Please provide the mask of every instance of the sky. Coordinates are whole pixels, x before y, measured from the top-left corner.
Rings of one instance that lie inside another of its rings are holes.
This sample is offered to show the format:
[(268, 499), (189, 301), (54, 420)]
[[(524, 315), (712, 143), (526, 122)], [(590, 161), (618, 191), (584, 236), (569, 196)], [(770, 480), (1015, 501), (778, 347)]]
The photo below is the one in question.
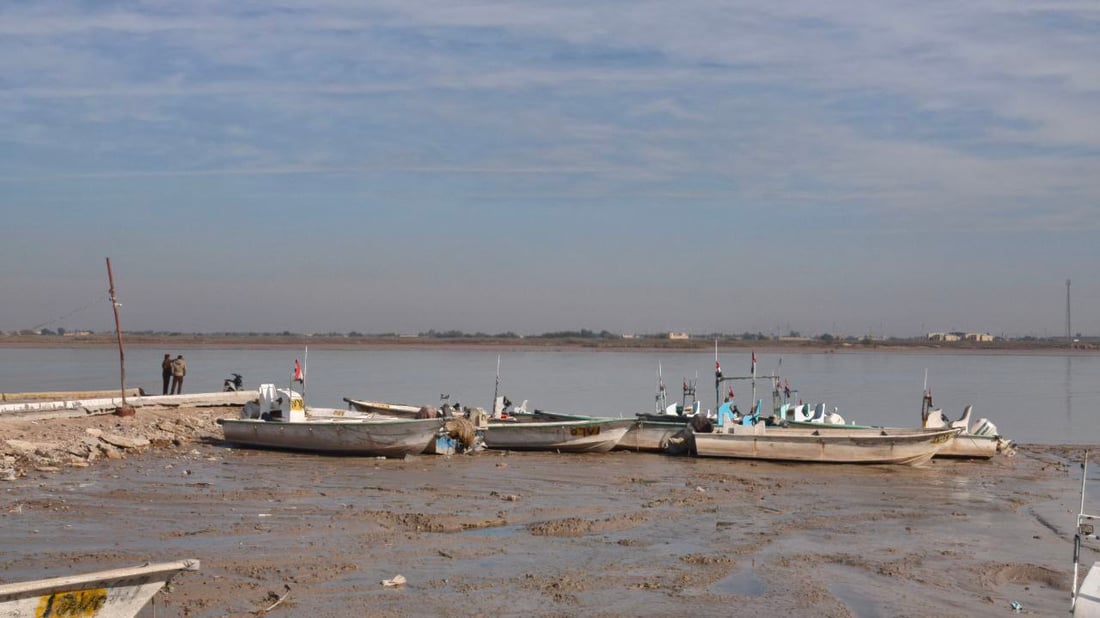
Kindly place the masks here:
[(932, 331), (967, 331), (1009, 336), (1064, 336), (1068, 278), (1073, 333), (1100, 335), (1100, 6), (1086, 1), (863, 2), (606, 1), (488, 2), (308, 0), (53, 2), (47, 0), (0, 3), (0, 330), (47, 328), (113, 330), (105, 258), (111, 258), (123, 329), (186, 332), (470, 332), (534, 334), (560, 330), (913, 336)]

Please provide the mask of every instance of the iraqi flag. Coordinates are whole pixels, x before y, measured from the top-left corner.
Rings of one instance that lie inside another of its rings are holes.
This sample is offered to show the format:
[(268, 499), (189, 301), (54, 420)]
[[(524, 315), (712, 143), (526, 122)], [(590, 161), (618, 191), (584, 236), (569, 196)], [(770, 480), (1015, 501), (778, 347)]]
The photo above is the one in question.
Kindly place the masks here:
[(751, 373), (754, 377), (756, 374), (756, 364), (757, 362), (755, 352), (753, 349), (751, 357)]
[(291, 381), (304, 382), (304, 377), (301, 366), (297, 358), (296, 358), (294, 362), (294, 372), (293, 377)]
[(717, 379), (722, 377), (722, 372), (720, 364), (716, 356), (716, 375)]

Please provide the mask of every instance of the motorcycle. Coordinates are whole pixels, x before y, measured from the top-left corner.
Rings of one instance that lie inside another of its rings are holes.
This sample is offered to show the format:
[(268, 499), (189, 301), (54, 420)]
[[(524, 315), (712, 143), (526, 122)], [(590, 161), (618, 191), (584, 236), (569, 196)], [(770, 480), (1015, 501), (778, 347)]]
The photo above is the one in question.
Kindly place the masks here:
[(243, 386), (243, 378), (241, 374), (231, 373), (232, 377), (224, 379), (223, 386), (223, 392), (233, 392), (241, 390)]

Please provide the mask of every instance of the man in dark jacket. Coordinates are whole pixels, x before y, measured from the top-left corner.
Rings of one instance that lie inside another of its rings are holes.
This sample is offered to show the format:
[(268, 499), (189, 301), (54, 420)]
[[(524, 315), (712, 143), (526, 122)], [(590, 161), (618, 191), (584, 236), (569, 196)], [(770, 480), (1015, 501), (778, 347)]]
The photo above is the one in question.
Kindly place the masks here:
[(172, 375), (172, 361), (169, 354), (165, 354), (162, 363), (162, 395), (168, 395), (169, 393), (170, 382)]

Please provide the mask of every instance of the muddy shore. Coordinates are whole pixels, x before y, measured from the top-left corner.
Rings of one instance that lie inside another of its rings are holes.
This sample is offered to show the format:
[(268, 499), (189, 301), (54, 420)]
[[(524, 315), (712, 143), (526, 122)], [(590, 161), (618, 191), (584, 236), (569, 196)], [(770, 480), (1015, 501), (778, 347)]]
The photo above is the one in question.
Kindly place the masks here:
[[(626, 452), (597, 455), (486, 452), (450, 457), (421, 456), (399, 460), (330, 457), (240, 449), (222, 442), (215, 418), (237, 414), (229, 408), (143, 408), (133, 417), (99, 416), (56, 421), (0, 421), (0, 536), (0, 581), (13, 581), (184, 558), (200, 559), (201, 571), (181, 574), (155, 601), (155, 616), (348, 615), (655, 615), (942, 616), (1010, 614), (1015, 600), (1031, 615), (1059, 615), (1068, 609), (1074, 516), (1079, 506), (1079, 447), (1021, 446), (1016, 456), (985, 462), (934, 461), (922, 467), (792, 465), (670, 457)], [(408, 583), (390, 588), (381, 583), (400, 574)], [(1089, 549), (1082, 562), (1099, 558)], [(287, 594), (271, 612), (262, 611)]]

